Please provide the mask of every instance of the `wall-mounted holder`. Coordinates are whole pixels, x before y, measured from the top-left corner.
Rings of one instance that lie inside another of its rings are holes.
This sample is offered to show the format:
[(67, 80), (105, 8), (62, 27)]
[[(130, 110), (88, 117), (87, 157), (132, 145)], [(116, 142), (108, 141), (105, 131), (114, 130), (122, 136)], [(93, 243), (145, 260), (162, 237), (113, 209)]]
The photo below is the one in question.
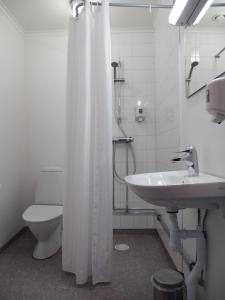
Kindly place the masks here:
[(145, 118), (144, 112), (144, 108), (138, 107), (136, 107), (136, 113), (135, 118), (136, 122), (140, 123), (144, 122)]
[(140, 123), (144, 122), (146, 115), (145, 108), (142, 102), (143, 101), (138, 100), (135, 110), (135, 118), (136, 122)]

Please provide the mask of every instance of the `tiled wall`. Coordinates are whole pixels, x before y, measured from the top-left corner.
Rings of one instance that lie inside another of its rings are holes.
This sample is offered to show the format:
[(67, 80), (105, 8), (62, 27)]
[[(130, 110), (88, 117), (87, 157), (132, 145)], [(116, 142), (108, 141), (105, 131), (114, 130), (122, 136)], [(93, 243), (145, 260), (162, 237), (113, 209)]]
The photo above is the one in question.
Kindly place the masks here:
[[(178, 72), (179, 68), (179, 30), (177, 27), (169, 26), (167, 22), (168, 18), (168, 12), (160, 11), (155, 18), (155, 80), (156, 102), (156, 167), (157, 171), (166, 171), (178, 169), (184, 167), (179, 164), (172, 164), (170, 160), (175, 156), (174, 152), (180, 149), (180, 127), (179, 82)], [(170, 250), (169, 243), (169, 238), (161, 226), (159, 222), (156, 222), (156, 227), (161, 238), (178, 268), (182, 270), (182, 261), (180, 256)], [(157, 212), (161, 214), (163, 221), (169, 226), (168, 217), (165, 208), (158, 207)], [(179, 220), (180, 222), (183, 216), (179, 213)]]
[[(121, 61), (121, 68), (120, 74), (126, 81), (120, 85), (121, 93), (122, 115), (122, 126), (128, 136), (134, 137), (134, 141), (133, 145), (136, 157), (137, 165), (137, 173), (154, 172), (156, 167), (155, 162), (155, 104), (154, 81), (154, 35), (153, 31), (137, 30), (112, 30), (112, 61)], [(114, 228), (152, 228), (154, 224), (153, 216), (131, 216), (114, 216)], [(122, 178), (126, 175), (126, 154), (125, 145), (117, 145), (116, 167)], [(115, 181), (115, 202), (116, 208), (125, 208), (126, 204), (126, 186)], [(129, 208), (151, 208), (151, 206), (136, 196), (133, 192), (129, 191)], [(144, 103), (146, 112), (146, 120), (142, 123), (135, 122), (135, 107), (139, 99)], [(123, 136), (114, 120), (113, 133), (114, 136)], [(129, 152), (129, 172), (132, 172), (133, 168), (132, 159)], [(119, 89), (118, 84), (115, 88)]]
[[(176, 169), (179, 167), (171, 163), (170, 161), (174, 154), (173, 152), (179, 150), (179, 121), (180, 123), (179, 104), (178, 75), (177, 69), (178, 61), (178, 40), (179, 36), (177, 31), (167, 26), (165, 28), (159, 27), (155, 28), (156, 39), (155, 40), (156, 54), (155, 58), (156, 62), (155, 74), (156, 78), (156, 152), (156, 167), (158, 171), (163, 171)], [(170, 41), (170, 47), (166, 44)]]

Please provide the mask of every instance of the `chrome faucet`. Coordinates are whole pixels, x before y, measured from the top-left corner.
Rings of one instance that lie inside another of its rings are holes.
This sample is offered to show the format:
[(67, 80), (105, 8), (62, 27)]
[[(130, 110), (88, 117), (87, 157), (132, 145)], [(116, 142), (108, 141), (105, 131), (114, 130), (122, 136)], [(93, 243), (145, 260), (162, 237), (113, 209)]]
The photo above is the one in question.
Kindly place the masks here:
[(174, 164), (175, 163), (179, 161), (183, 161), (187, 163), (188, 169), (188, 176), (197, 176), (199, 173), (198, 162), (197, 151), (195, 147), (194, 146), (190, 146), (185, 149), (186, 150), (176, 152), (174, 153), (184, 154), (180, 157), (178, 157), (171, 160)]

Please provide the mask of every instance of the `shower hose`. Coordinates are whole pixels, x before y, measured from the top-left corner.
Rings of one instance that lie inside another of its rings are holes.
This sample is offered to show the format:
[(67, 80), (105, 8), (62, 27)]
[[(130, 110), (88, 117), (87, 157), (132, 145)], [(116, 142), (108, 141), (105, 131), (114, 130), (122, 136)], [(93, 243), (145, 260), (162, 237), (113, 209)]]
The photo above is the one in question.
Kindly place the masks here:
[[(121, 84), (119, 81), (118, 85), (116, 85), (114, 86), (115, 90), (115, 94), (114, 113), (114, 117), (117, 125), (123, 136), (124, 138), (128, 137), (126, 133), (121, 124), (122, 121), (121, 116)], [(117, 171), (116, 166), (116, 159), (117, 143), (113, 143), (113, 171), (114, 177), (118, 183), (124, 184), (125, 182), (126, 181), (122, 178), (121, 177)], [(131, 153), (133, 164), (133, 170), (132, 174), (135, 174), (136, 172), (136, 159), (134, 149), (132, 143), (128, 143), (127, 146)], [(119, 62), (117, 66), (121, 67), (121, 64), (119, 59)], [(114, 73), (114, 80), (116, 79), (116, 75)], [(120, 74), (118, 74), (119, 76), (120, 79)], [(128, 156), (127, 159), (128, 161)], [(118, 100), (118, 104), (117, 102)]]

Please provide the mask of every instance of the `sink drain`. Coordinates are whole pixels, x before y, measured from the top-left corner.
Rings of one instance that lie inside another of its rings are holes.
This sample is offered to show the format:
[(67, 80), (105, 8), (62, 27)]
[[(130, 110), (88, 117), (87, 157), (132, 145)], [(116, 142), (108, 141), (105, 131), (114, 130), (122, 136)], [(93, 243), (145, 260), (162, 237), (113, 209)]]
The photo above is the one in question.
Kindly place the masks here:
[(128, 251), (130, 249), (129, 245), (125, 244), (116, 244), (115, 246), (115, 250), (120, 251)]

